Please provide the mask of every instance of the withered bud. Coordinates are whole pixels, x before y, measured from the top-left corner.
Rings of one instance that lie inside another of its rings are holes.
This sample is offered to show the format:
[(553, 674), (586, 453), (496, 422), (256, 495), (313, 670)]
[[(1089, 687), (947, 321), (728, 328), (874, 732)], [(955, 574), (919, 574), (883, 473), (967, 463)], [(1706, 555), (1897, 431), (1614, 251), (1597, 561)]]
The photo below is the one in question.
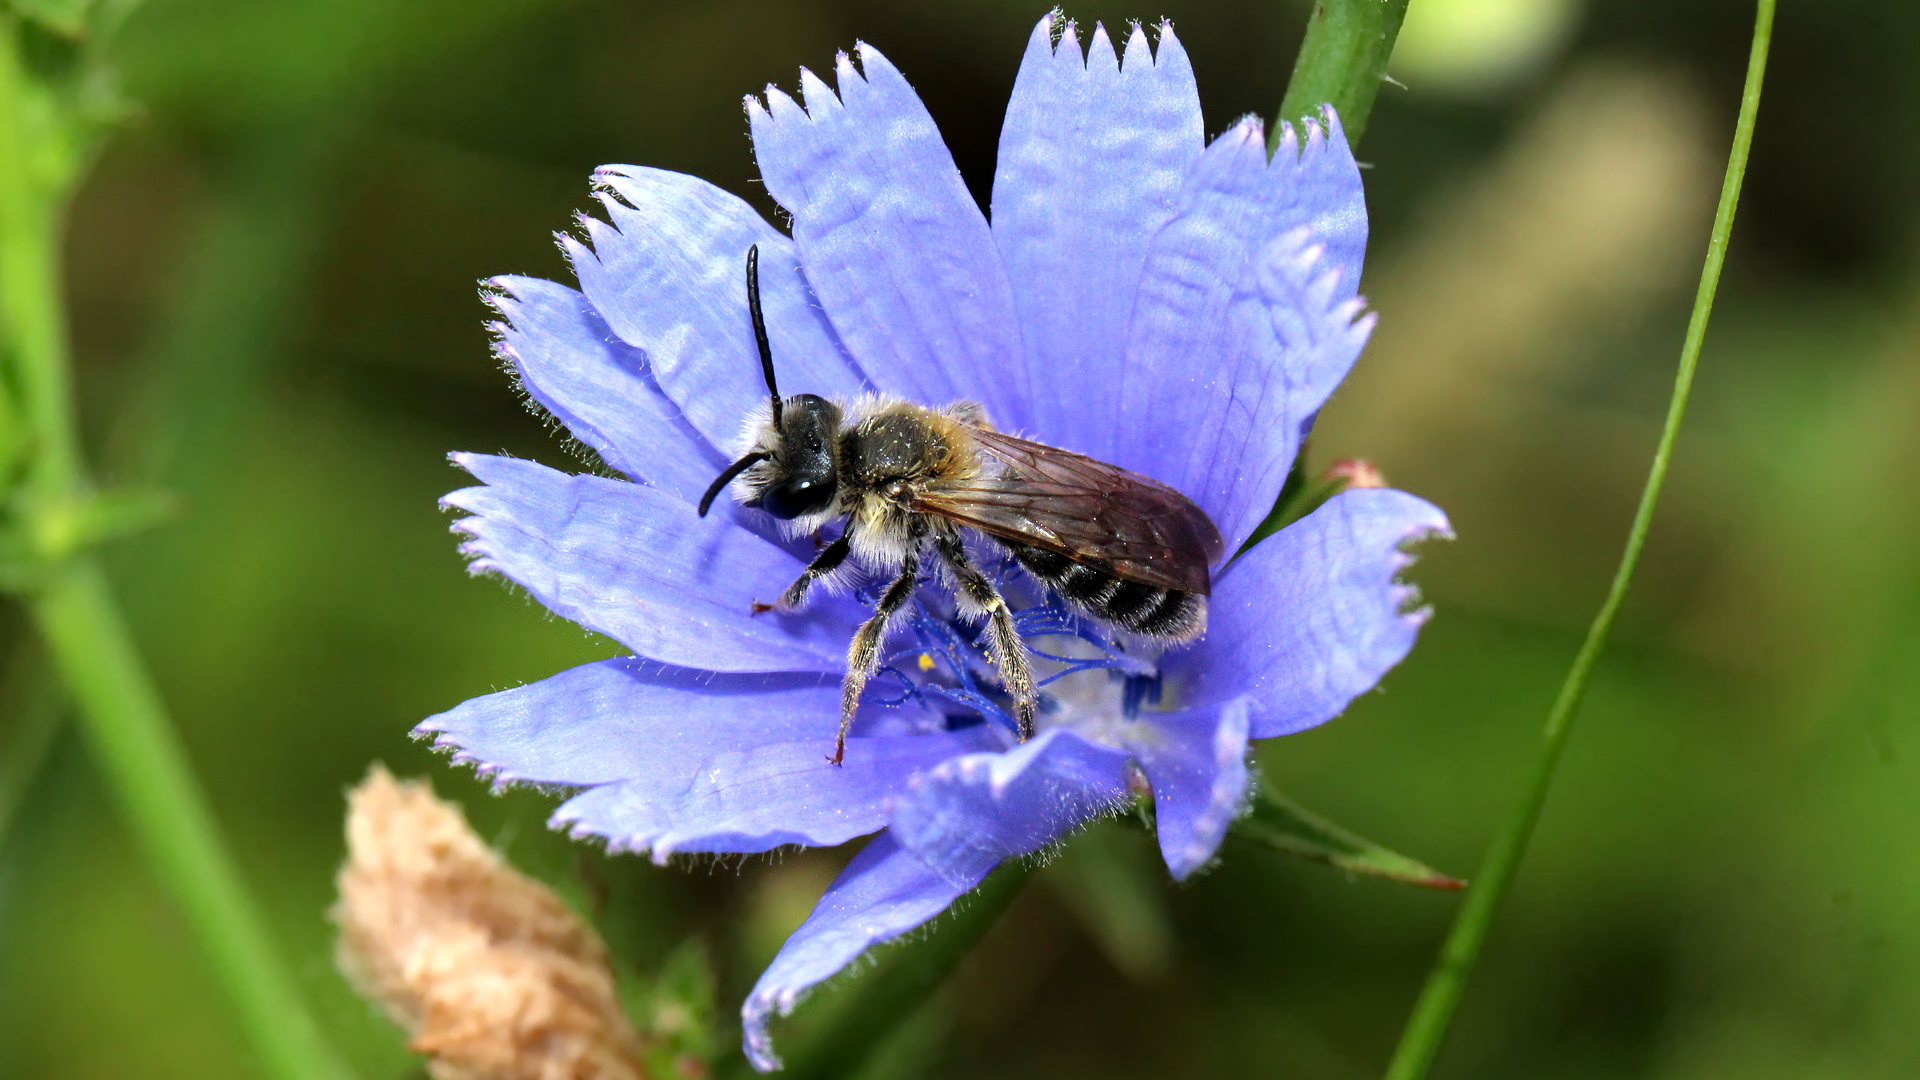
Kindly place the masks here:
[(362, 994), (378, 1002), (410, 1033), (412, 1050), (430, 1056), (428, 1070), (436, 1080), (644, 1080), (639, 1041), (620, 1008), (607, 951), (595, 932), (545, 886), (513, 869), (474, 834), (458, 807), (437, 799), (426, 781), (397, 781), (377, 763), (350, 796), (347, 823), (348, 857), (337, 878), (339, 900), (332, 913), (340, 931), (337, 960)]
[(1343, 459), (1331, 463), (1322, 475), (1321, 483), (1336, 490), (1387, 488), (1387, 481), (1377, 467), (1368, 461), (1360, 459)]

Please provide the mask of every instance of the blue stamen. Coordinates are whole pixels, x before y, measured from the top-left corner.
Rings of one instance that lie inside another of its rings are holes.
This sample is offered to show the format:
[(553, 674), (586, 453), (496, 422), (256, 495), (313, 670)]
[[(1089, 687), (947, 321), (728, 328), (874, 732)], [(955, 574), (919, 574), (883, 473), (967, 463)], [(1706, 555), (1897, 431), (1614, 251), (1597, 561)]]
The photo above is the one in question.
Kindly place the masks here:
[(1127, 720), (1135, 719), (1146, 705), (1159, 705), (1163, 690), (1162, 678), (1157, 674), (1149, 676), (1130, 675), (1125, 678), (1122, 691), (1122, 714)]
[[(997, 723), (1009, 731), (1018, 731), (1007, 696), (997, 682), (985, 676), (983, 628), (970, 625), (955, 615), (941, 615), (916, 598), (904, 612), (915, 644), (891, 653), (878, 673), (898, 680), (902, 693), (877, 702), (895, 707), (914, 702), (939, 715), (948, 730), (971, 724), (940, 706), (957, 706), (987, 722)], [(1079, 639), (1100, 650), (1095, 656), (1072, 656), (1028, 646), (1030, 655), (1062, 666), (1036, 684), (1043, 688), (1067, 676), (1095, 670), (1110, 670), (1122, 684), (1121, 702), (1123, 715), (1130, 718), (1161, 699), (1161, 682), (1154, 664), (1128, 653), (1123, 642), (1097, 632), (1052, 596), (1044, 601), (1013, 613), (1016, 630), (1023, 639), (1046, 637)], [(939, 680), (914, 677), (916, 667)], [(1050, 697), (1042, 695), (1042, 710), (1052, 707)]]

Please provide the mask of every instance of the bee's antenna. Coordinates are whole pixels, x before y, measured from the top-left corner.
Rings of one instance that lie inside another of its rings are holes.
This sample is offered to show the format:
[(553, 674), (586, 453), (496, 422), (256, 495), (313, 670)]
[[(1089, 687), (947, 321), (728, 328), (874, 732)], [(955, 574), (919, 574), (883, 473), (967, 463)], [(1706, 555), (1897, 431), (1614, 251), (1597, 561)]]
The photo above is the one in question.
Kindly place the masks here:
[(704, 518), (720, 492), (733, 480), (747, 469), (770, 456), (766, 452), (755, 451), (730, 464), (716, 479), (703, 496), (698, 505), (698, 516)]
[(749, 247), (746, 265), (746, 280), (747, 296), (752, 325), (765, 380), (770, 395), (772, 419), (775, 430), (779, 430), (782, 422), (782, 399), (777, 388), (773, 360), (760, 299), (757, 244)]

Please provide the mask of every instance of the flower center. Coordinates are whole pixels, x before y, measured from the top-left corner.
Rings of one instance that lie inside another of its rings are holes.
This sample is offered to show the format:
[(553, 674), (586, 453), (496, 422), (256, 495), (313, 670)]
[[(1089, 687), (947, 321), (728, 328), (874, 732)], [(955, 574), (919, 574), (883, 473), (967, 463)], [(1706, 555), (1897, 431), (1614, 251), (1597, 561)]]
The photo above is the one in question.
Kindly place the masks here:
[[(1161, 701), (1162, 679), (1155, 657), (1141, 655), (1050, 597), (1015, 612), (1015, 624), (1033, 662), (1040, 692), (1038, 727), (1043, 728), (1132, 718)], [(912, 642), (889, 655), (877, 675), (898, 681), (900, 695), (879, 700), (892, 707), (915, 703), (939, 715), (949, 730), (991, 721), (1009, 732), (1018, 732), (1009, 697), (1000, 684), (982, 641), (983, 625), (916, 597), (902, 613), (902, 622), (911, 630)]]

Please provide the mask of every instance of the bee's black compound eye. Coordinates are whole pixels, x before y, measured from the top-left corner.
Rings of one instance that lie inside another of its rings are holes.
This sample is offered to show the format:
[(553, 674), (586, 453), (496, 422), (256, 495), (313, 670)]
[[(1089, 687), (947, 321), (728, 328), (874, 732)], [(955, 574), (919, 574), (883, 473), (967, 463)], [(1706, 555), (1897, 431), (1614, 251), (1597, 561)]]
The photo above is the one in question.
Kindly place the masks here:
[(833, 477), (795, 476), (767, 489), (759, 501), (762, 509), (779, 519), (788, 520), (823, 509), (833, 501), (837, 485)]

